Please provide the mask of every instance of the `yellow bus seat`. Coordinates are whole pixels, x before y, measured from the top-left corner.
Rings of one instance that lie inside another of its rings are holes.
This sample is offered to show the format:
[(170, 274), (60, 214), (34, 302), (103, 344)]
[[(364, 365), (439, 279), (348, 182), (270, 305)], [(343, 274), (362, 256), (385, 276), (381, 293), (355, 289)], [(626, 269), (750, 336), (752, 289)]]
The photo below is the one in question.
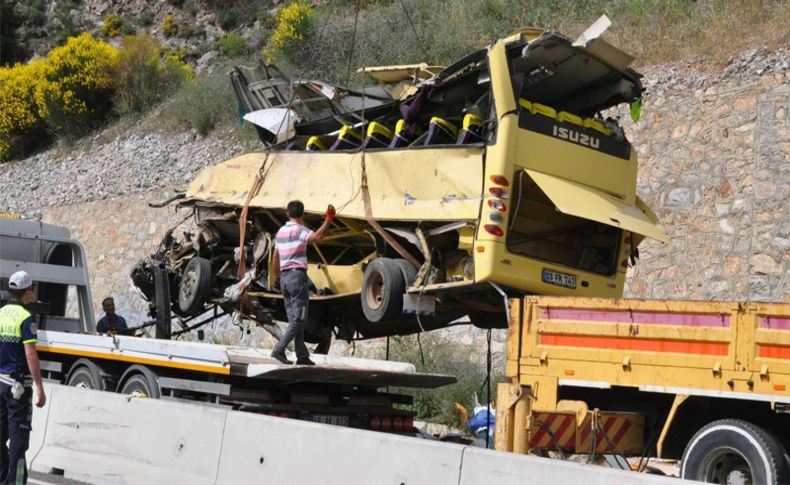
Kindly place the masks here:
[(453, 144), (457, 141), (458, 131), (454, 124), (440, 117), (435, 116), (430, 119), (428, 134), (425, 139), (424, 145), (430, 145)]

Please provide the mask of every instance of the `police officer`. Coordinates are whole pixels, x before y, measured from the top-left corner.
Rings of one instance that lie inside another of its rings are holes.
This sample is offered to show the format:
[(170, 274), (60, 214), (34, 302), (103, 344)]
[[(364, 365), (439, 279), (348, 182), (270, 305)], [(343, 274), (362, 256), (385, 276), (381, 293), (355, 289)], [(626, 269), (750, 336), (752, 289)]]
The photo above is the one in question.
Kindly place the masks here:
[(36, 324), (31, 314), (23, 307), (33, 299), (32, 278), (24, 271), (18, 271), (9, 278), (10, 303), (0, 308), (0, 484), (25, 484), (27, 480), (27, 470), (25, 454), (29, 446), (32, 416), (32, 384), (36, 384), (36, 407), (43, 407), (46, 401), (43, 387), (38, 356), (35, 346), (37, 341), (36, 332)]

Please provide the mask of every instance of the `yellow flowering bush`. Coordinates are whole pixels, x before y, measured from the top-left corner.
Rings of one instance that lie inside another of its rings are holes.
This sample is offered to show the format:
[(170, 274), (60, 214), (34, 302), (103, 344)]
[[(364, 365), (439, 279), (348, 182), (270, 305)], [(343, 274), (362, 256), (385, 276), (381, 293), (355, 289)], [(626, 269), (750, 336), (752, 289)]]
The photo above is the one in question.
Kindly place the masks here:
[(39, 113), (47, 122), (54, 131), (66, 134), (76, 134), (100, 121), (112, 106), (112, 72), (119, 59), (118, 50), (105, 42), (97, 39), (86, 33), (69, 39), (65, 45), (54, 49), (48, 55), (42, 78), (36, 91), (36, 97)]
[(105, 36), (113, 38), (121, 34), (123, 23), (119, 15), (113, 12), (111, 12), (104, 18), (102, 27), (102, 31)]
[(0, 160), (5, 160), (18, 153), (24, 152), (26, 148), (31, 147), (40, 142), (46, 137), (44, 121), (39, 114), (36, 102), (36, 89), (39, 81), (43, 76), (46, 61), (42, 59), (25, 64), (18, 64), (12, 67), (6, 67), (0, 68)]
[(275, 17), (275, 28), (263, 53), (269, 62), (274, 61), (280, 52), (288, 53), (294, 49), (311, 36), (314, 24), (315, 14), (310, 5), (299, 1), (295, 1), (281, 8)]
[(167, 15), (164, 19), (162, 25), (162, 29), (163, 33), (166, 37), (170, 37), (175, 36), (178, 32), (178, 26), (175, 22), (173, 15)]

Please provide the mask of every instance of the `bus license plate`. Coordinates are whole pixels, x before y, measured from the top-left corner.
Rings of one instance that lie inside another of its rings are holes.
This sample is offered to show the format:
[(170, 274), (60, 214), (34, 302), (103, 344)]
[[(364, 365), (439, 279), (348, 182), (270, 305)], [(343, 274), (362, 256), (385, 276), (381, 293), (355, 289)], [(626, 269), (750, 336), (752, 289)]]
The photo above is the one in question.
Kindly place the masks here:
[(575, 289), (577, 285), (576, 278), (575, 276), (543, 269), (542, 272), (542, 278), (543, 282), (559, 286)]
[(311, 421), (320, 423), (333, 425), (340, 426), (348, 426), (349, 422), (349, 416), (331, 415), (311, 415)]

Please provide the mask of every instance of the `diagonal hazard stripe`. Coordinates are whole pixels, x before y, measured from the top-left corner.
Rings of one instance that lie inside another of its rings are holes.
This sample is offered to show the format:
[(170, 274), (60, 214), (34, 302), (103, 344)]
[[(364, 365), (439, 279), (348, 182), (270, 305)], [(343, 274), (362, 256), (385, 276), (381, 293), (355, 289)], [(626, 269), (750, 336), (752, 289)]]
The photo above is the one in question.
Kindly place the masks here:
[[(560, 446), (564, 448), (569, 446), (574, 446), (575, 444), (573, 441), (564, 436), (566, 431), (571, 427), (575, 420), (575, 416), (565, 416), (563, 420), (555, 432), (555, 435)], [(572, 437), (574, 433), (570, 433), (570, 437)]]
[(538, 420), (543, 421), (544, 426), (538, 426), (535, 434), (530, 441), (535, 447), (546, 435), (544, 427), (550, 429), (553, 422), (557, 419), (558, 415), (554, 414), (543, 414), (539, 416)]
[(623, 423), (619, 430), (615, 433), (612, 439), (615, 444), (619, 445), (622, 439), (630, 428), (632, 423), (627, 419), (623, 419)]

